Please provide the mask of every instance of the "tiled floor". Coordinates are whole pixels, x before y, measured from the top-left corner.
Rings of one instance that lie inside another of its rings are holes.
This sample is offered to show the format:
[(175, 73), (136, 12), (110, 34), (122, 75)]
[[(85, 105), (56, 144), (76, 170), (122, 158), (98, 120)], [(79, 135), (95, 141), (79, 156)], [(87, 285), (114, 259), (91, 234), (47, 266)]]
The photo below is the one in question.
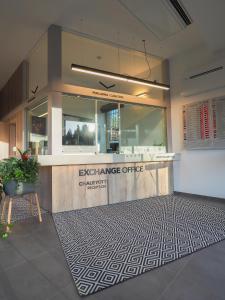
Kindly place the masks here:
[[(74, 299), (82, 299), (77, 293), (76, 289), (66, 263), (51, 216), (46, 214), (43, 224), (39, 225), (36, 220), (30, 220), (16, 225), (13, 229), (13, 233), (7, 241), (0, 240), (0, 300), (15, 300), (19, 299), (24, 300), (39, 300), (52, 299), (57, 300)], [(225, 299), (225, 240), (191, 255), (144, 274), (85, 298), (89, 300), (134, 300), (148, 300), (152, 299), (163, 300), (202, 300), (220, 300)], [(193, 201), (199, 201), (225, 209), (225, 203), (207, 199), (193, 198)]]

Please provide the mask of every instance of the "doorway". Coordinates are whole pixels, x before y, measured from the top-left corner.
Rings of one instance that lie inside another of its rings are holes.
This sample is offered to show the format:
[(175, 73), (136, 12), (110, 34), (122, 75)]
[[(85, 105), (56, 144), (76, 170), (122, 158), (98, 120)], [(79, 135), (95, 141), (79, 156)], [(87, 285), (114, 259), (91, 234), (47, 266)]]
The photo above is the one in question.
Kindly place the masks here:
[(14, 150), (16, 146), (16, 125), (15, 123), (11, 123), (9, 126), (9, 157), (15, 156), (15, 152)]

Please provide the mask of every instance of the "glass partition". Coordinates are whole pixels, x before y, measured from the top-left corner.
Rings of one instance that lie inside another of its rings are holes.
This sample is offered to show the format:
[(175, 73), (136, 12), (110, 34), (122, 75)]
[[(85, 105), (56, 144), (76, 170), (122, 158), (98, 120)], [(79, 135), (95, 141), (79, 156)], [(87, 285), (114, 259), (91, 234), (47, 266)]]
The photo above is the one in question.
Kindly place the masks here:
[(142, 105), (113, 102), (65, 94), (63, 97), (62, 107), (63, 133), (62, 139), (63, 151), (70, 152), (111, 153), (137, 154), (148, 153), (166, 153), (166, 133), (165, 112), (164, 108)]
[(121, 142), (120, 153), (145, 153), (166, 152), (166, 139), (165, 116), (165, 109), (161, 108), (148, 106), (128, 104), (122, 104), (120, 107), (120, 115), (121, 125), (120, 129), (121, 135)]
[[(62, 98), (62, 146), (63, 152), (78, 153), (113, 153), (132, 154), (155, 153), (165, 153), (167, 144), (166, 129), (166, 110), (163, 108), (143, 105), (113, 102), (78, 96), (64, 94)], [(43, 101), (31, 109), (27, 113), (27, 135), (28, 145), (33, 155), (41, 155), (48, 154), (48, 103), (46, 98)]]
[(48, 153), (48, 105), (47, 100), (46, 100), (41, 103), (28, 111), (27, 116), (28, 138), (28, 147), (31, 151), (32, 156), (33, 155), (44, 155)]
[(119, 104), (105, 101), (97, 101), (97, 111), (98, 133), (98, 151), (101, 153), (119, 153)]
[[(85, 99), (78, 96), (74, 96), (64, 95), (62, 104), (63, 124), (62, 123), (63, 129), (62, 145), (65, 146), (74, 146), (70, 149), (74, 151), (81, 151), (87, 149), (88, 145), (90, 151), (96, 151), (96, 131), (95, 108), (96, 104), (94, 100)], [(66, 148), (64, 147), (64, 150), (68, 149), (68, 147)]]

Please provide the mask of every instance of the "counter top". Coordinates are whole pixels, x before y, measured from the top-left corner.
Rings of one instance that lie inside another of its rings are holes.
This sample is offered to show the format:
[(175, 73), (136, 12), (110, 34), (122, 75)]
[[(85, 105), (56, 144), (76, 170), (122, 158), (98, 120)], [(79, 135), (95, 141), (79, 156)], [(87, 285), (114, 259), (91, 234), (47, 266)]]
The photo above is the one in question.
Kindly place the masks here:
[(160, 153), (156, 154), (73, 154), (51, 155), (42, 155), (38, 156), (38, 161), (41, 166), (50, 166), (71, 165), (76, 165), (99, 164), (107, 164), (120, 163), (151, 162), (170, 161), (179, 160), (179, 154), (173, 153)]

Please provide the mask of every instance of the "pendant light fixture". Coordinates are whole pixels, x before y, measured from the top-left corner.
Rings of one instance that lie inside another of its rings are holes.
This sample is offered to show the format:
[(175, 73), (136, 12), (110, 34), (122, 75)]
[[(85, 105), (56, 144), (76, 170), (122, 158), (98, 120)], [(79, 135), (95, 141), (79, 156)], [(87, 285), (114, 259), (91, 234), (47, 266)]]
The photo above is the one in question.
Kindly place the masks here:
[(155, 82), (157, 81), (152, 81), (129, 76), (125, 75), (123, 75), (107, 71), (89, 67), (76, 64), (72, 64), (71, 67), (72, 70), (78, 72), (87, 74), (95, 76), (99, 76), (103, 77), (117, 80), (126, 82), (131, 83), (137, 84), (145, 86), (156, 88), (164, 90), (169, 90), (170, 88), (170, 86), (166, 84)]

